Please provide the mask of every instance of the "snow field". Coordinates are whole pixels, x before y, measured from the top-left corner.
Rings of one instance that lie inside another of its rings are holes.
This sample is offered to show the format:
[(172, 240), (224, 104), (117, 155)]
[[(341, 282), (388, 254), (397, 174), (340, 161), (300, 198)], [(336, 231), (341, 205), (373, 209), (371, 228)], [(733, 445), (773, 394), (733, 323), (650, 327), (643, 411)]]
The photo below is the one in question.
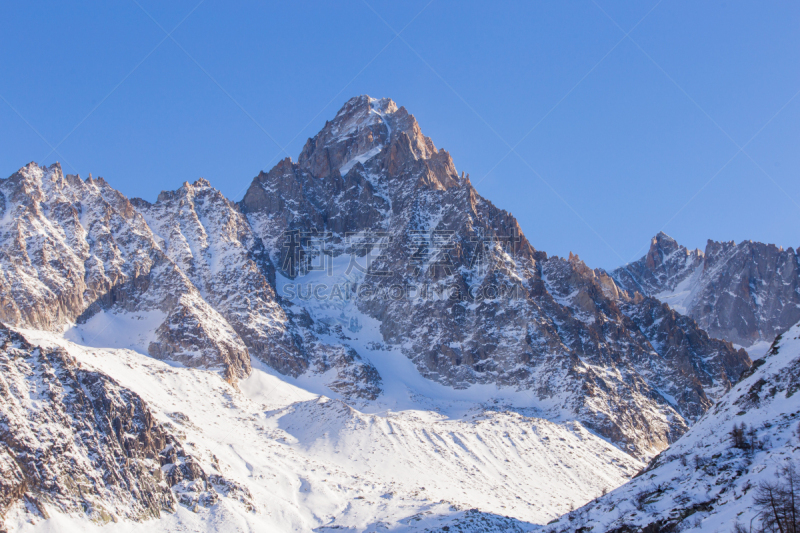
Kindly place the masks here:
[[(185, 445), (208, 472), (218, 471), (250, 488), (257, 510), (249, 513), (240, 503), (223, 497), (219, 504), (195, 514), (184, 509), (157, 522), (109, 524), (104, 531), (169, 530), (310, 531), (323, 526), (338, 526), (361, 532), (382, 525), (394, 531), (411, 531), (432, 520), (443, 520), (470, 508), (540, 524), (621, 484), (640, 468), (640, 463), (575, 424), (562, 425), (509, 412), (486, 411), (478, 407), (456, 418), (422, 408), (367, 414), (338, 400), (315, 394), (257, 368), (235, 391), (214, 372), (173, 366), (126, 349), (99, 349), (80, 346), (49, 333), (28, 330), (23, 332), (33, 343), (63, 346), (82, 363), (101, 370), (142, 396), (161, 422), (170, 424), (176, 433), (185, 436)], [(36, 530), (79, 523), (63, 515), (37, 525)]]

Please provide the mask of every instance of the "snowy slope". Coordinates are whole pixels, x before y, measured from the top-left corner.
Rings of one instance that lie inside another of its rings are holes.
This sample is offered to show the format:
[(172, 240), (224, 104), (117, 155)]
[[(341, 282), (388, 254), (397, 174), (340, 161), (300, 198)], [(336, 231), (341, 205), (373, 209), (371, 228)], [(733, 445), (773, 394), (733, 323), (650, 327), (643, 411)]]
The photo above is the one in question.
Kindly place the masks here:
[[(185, 437), (184, 445), (206, 471), (217, 471), (250, 491), (256, 509), (252, 512), (233, 498), (222, 498), (217, 505), (191, 513), (182, 508), (174, 514), (163, 514), (158, 522), (108, 524), (103, 530), (169, 530), (203, 528), (208, 530), (310, 531), (317, 528), (338, 526), (347, 531), (372, 531), (381, 524), (393, 531), (420, 531), (449, 523), (466, 531), (485, 531), (474, 524), (494, 524), (501, 530), (528, 530), (621, 483), (642, 465), (573, 422), (563, 425), (496, 409), (474, 408), (457, 416), (418, 407), (367, 414), (339, 401), (315, 394), (263, 370), (255, 360), (253, 373), (236, 391), (215, 372), (176, 367), (128, 350), (104, 350), (79, 346), (50, 333), (28, 330), (23, 333), (33, 342), (48, 346), (62, 346), (85, 367), (98, 369), (136, 391), (147, 403), (157, 419)], [(85, 519), (52, 513), (52, 519), (39, 522), (35, 529), (86, 526)], [(453, 403), (443, 402), (445, 412)]]
[[(800, 323), (779, 337), (765, 356), (755, 362), (751, 374), (739, 383), (683, 437), (654, 460), (642, 474), (613, 492), (562, 518), (547, 530), (553, 532), (582, 530), (597, 533), (614, 531), (637, 532), (648, 525), (654, 533), (662, 531), (731, 531), (736, 520), (747, 526), (755, 516), (753, 508), (753, 489), (761, 480), (774, 481), (776, 472), (789, 462), (800, 460), (800, 380)], [(740, 449), (734, 447), (730, 434), (734, 426), (742, 423), (755, 430), (762, 449)]]

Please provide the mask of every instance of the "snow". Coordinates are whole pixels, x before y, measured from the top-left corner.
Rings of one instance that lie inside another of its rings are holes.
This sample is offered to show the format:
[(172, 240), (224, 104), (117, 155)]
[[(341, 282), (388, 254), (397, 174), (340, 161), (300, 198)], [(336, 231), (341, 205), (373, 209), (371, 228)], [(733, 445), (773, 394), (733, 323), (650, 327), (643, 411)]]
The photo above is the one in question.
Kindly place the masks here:
[(383, 149), (383, 145), (379, 145), (360, 155), (351, 159), (343, 165), (339, 169), (342, 176), (346, 175), (353, 166), (357, 163), (364, 163), (373, 157), (379, 154), (382, 149)]
[(686, 315), (691, 306), (694, 299), (701, 289), (700, 280), (703, 274), (703, 263), (697, 265), (692, 273), (677, 284), (674, 289), (661, 292), (653, 296), (661, 301), (668, 304), (672, 308), (679, 313)]
[(747, 347), (741, 346), (734, 344), (737, 349), (744, 348), (747, 352), (750, 357), (754, 360), (763, 356), (769, 348), (772, 342), (766, 341), (759, 341)]
[(150, 343), (156, 341), (155, 331), (165, 320), (166, 314), (158, 310), (134, 312), (110, 311), (102, 310), (81, 324), (75, 324), (67, 329), (64, 334), (64, 338), (81, 345), (93, 347), (124, 348), (146, 354)]
[[(381, 523), (393, 531), (412, 531), (465, 518), (465, 509), (476, 508), (499, 517), (510, 516), (527, 524), (541, 524), (621, 483), (635, 473), (642, 464), (574, 423), (559, 424), (496, 408), (487, 410), (478, 401), (492, 398), (514, 399), (514, 393), (484, 386), (458, 391), (424, 380), (402, 354), (382, 350), (370, 358), (391, 381), (383, 398), (360, 409), (317, 392), (324, 389), (321, 376), (302, 376), (296, 380), (278, 375), (253, 359), (253, 373), (234, 390), (213, 371), (177, 367), (124, 348), (95, 348), (76, 344), (56, 334), (34, 330), (21, 330), (30, 341), (43, 346), (61, 345), (83, 365), (100, 370), (141, 395), (161, 422), (179, 426), (187, 448), (205, 468), (215, 457), (224, 476), (248, 487), (258, 508), (251, 513), (236, 501), (226, 497), (213, 507), (193, 513), (183, 509), (156, 522), (107, 524), (103, 531), (163, 531), (186, 530), (235, 531), (309, 531), (324, 526), (340, 526), (351, 531), (367, 531)], [(77, 518), (58, 515), (35, 524), (17, 524), (22, 531), (54, 531), (86, 530), (92, 527)], [(374, 338), (374, 325), (365, 320), (355, 344)], [(90, 321), (84, 336), (100, 327), (99, 317), (96, 325)], [(114, 340), (101, 332), (93, 341)], [(132, 344), (122, 337), (117, 345)]]
[[(657, 520), (665, 520), (693, 507), (701, 509), (692, 513), (691, 518), (682, 522), (680, 531), (731, 531), (736, 520), (747, 526), (756, 516), (752, 506), (753, 488), (761, 481), (773, 481), (780, 467), (790, 461), (797, 461), (800, 447), (800, 394), (796, 393), (800, 378), (800, 324), (796, 324), (776, 342), (777, 350), (772, 349), (755, 362), (755, 371), (736, 385), (680, 439), (654, 461), (643, 474), (609, 494), (563, 518), (547, 531), (574, 531), (578, 526), (600, 532), (634, 525), (639, 528)], [(763, 442), (763, 448), (750, 451), (733, 448), (730, 435), (733, 426), (743, 423), (757, 431), (757, 438)], [(638, 510), (633, 502), (642, 494), (647, 495), (643, 506)], [(696, 462), (697, 457), (702, 463), (699, 467)]]
[[(500, 387), (494, 384), (473, 384), (467, 388), (457, 389), (436, 382), (421, 376), (413, 361), (402, 352), (400, 346), (386, 346), (383, 342), (379, 321), (361, 312), (357, 307), (355, 299), (302, 300), (297, 296), (291, 301), (306, 310), (315, 321), (331, 325), (340, 324), (346, 332), (347, 339), (336, 335), (317, 334), (322, 341), (332, 344), (340, 344), (352, 348), (375, 367), (383, 378), (383, 392), (377, 401), (363, 404), (359, 407), (369, 412), (382, 412), (388, 410), (430, 410), (456, 417), (481, 405), (498, 403), (523, 408), (540, 407), (539, 401), (530, 390), (518, 390), (514, 387)], [(345, 272), (349, 263), (349, 257), (345, 254), (332, 258), (331, 276), (321, 271), (313, 271), (293, 279), (277, 274), (277, 291), (279, 295), (287, 295), (286, 284), (317, 287), (323, 285), (328, 287), (327, 292), (319, 291), (324, 296), (329, 296), (334, 285), (342, 286), (347, 283), (353, 286), (363, 281), (363, 273), (353, 270), (348, 276)], [(324, 385), (324, 377), (304, 373), (298, 379), (284, 378), (317, 393), (338, 397)], [(353, 317), (361, 327), (357, 332), (347, 329)]]

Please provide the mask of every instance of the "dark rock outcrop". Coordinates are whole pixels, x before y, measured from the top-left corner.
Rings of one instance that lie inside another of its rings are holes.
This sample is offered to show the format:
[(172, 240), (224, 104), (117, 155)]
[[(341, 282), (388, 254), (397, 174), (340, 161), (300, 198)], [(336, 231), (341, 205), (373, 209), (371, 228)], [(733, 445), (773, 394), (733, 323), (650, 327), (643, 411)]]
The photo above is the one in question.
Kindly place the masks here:
[(0, 324), (0, 496), (0, 518), (13, 506), (21, 502), (26, 510), (47, 518), (48, 508), (71, 514), (85, 514), (93, 521), (101, 523), (123, 519), (140, 520), (159, 517), (162, 511), (174, 511), (176, 504), (210, 506), (219, 498), (203, 469), (183, 448), (179, 440), (156, 421), (142, 398), (103, 373), (85, 368), (62, 349), (47, 350), (31, 345), (22, 335)]

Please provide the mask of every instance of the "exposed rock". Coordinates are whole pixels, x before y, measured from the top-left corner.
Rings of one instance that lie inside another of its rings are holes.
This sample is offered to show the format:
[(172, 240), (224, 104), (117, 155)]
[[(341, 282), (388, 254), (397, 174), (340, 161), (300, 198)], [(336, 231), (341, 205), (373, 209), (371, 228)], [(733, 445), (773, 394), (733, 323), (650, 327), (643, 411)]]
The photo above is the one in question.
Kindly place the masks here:
[(13, 505), (28, 503), (22, 511), (48, 517), (47, 508), (75, 515), (85, 515), (94, 522), (103, 523), (122, 519), (141, 520), (160, 517), (161, 511), (175, 511), (175, 504), (211, 506), (219, 497), (202, 468), (183, 448), (180, 442), (156, 421), (144, 401), (136, 394), (102, 373), (84, 368), (62, 349), (45, 350), (31, 345), (22, 335), (0, 324), (0, 472), (0, 516), (4, 516)]
[[(623, 302), (620, 309), (629, 316), (655, 349), (655, 356), (642, 361), (641, 366), (645, 368), (650, 381), (661, 392), (670, 396), (686, 418), (694, 421), (704, 414), (714, 402), (732, 387), (752, 364), (750, 358), (743, 349), (735, 349), (730, 342), (714, 339), (698, 326), (694, 320), (676, 312), (654, 298), (645, 298), (640, 303)], [(709, 353), (718, 354), (711, 359), (703, 356)]]
[[(313, 331), (319, 328), (304, 312), (299, 315), (277, 297), (275, 290), (275, 269), (261, 238), (254, 233), (248, 221), (238, 208), (205, 180), (199, 180), (193, 184), (186, 183), (176, 191), (161, 193), (155, 205), (136, 198), (132, 203), (143, 215), (165, 253), (190, 279), (205, 300), (231, 324), (246, 345), (250, 355), (264, 362), (281, 373), (295, 377), (307, 371), (322, 373), (334, 369), (337, 375), (329, 386), (344, 397), (374, 399), (380, 391), (381, 378), (373, 367), (352, 350), (321, 342)], [(163, 327), (187, 337), (187, 331), (208, 326), (209, 321), (191, 321), (179, 316), (173, 321), (183, 327), (168, 329), (169, 320)], [(180, 338), (168, 347), (185, 345)], [(175, 359), (175, 353), (165, 352), (166, 358)]]
[(64, 176), (58, 163), (46, 169), (32, 163), (5, 180), (0, 180), (0, 192), (5, 198), (3, 222), (0, 226), (0, 266), (0, 319), (15, 325), (50, 330), (59, 330), (72, 323), (86, 321), (98, 313), (161, 313), (167, 318), (151, 343), (140, 348), (156, 356), (167, 355), (188, 366), (214, 366), (223, 368), (229, 376), (245, 377), (250, 369), (246, 348), (236, 333), (218, 313), (202, 299), (189, 279), (161, 250), (145, 220), (122, 194), (110, 187), (102, 178), (82, 180), (74, 175)]
[(679, 283), (691, 275), (697, 267), (702, 265), (704, 258), (703, 252), (699, 249), (689, 250), (679, 244), (665, 233), (661, 232), (651, 240), (650, 248), (644, 257), (637, 261), (615, 270), (611, 273), (618, 285), (625, 290), (638, 291), (645, 295), (655, 295), (666, 290), (673, 291)]
[(274, 269), (259, 239), (254, 236), (246, 219), (235, 206), (204, 180), (199, 180), (193, 184), (186, 183), (176, 191), (161, 193), (154, 205), (140, 199), (134, 199), (133, 204), (153, 231), (162, 250), (186, 274), (205, 300), (227, 320), (240, 336), (252, 356), (262, 360), (281, 372), (296, 376), (306, 370), (308, 363), (296, 347), (287, 326), (288, 317), (278, 302), (270, 277), (274, 280)]

